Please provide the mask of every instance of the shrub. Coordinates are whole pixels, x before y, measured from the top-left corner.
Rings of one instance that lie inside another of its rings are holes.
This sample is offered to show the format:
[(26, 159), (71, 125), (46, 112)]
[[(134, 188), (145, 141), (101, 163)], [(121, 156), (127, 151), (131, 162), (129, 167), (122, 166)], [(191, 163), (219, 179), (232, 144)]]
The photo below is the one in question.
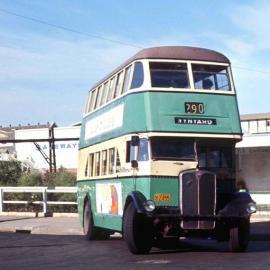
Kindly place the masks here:
[(22, 173), (21, 162), (15, 160), (11, 160), (9, 161), (0, 161), (0, 186), (17, 186), (18, 180), (21, 177)]
[[(48, 173), (50, 172), (43, 173), (39, 171), (35, 170), (28, 172), (22, 173), (24, 172), (17, 173), (8, 181), (8, 185), (13, 186), (46, 186), (50, 188), (57, 186), (76, 186), (76, 177), (74, 174), (67, 172), (64, 168), (60, 168), (57, 173)], [(5, 200), (24, 200), (29, 201), (29, 205), (13, 205), (9, 204), (5, 205), (5, 211), (42, 211), (42, 205), (35, 205), (31, 204), (32, 200), (42, 201), (42, 194), (38, 193), (37, 194), (25, 193), (15, 194), (17, 193), (5, 193)], [(76, 201), (76, 194), (50, 193), (48, 196), (48, 201)], [(56, 212), (76, 212), (78, 207), (71, 205), (49, 205), (48, 207), (49, 211)], [(7, 170), (9, 173), (14, 172), (14, 166), (12, 163), (12, 167)], [(7, 179), (6, 177), (2, 179)]]

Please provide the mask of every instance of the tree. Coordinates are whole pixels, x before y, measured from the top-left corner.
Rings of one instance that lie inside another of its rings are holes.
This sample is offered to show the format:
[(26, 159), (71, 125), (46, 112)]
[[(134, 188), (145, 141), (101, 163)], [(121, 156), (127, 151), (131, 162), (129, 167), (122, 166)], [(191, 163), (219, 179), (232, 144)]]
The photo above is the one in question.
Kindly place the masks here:
[(0, 161), (0, 186), (17, 186), (18, 181), (22, 174), (22, 171), (21, 162), (16, 160), (11, 160), (9, 161)]

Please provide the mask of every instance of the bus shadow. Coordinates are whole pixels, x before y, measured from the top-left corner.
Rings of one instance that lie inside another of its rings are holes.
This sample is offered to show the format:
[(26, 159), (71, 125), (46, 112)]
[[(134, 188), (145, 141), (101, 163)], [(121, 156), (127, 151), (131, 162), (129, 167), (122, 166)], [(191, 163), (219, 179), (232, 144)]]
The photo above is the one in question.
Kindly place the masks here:
[[(158, 247), (153, 248), (151, 253), (162, 254), (170, 253), (187, 252), (221, 252), (230, 253), (228, 243), (224, 242), (220, 243), (214, 240), (198, 239), (190, 239), (186, 238), (188, 239), (181, 240), (177, 243), (173, 245), (168, 245), (162, 248)], [(270, 221), (262, 221), (260, 222), (255, 222), (251, 223), (250, 232), (251, 232), (249, 245), (248, 252), (259, 252), (270, 251)]]
[(251, 240), (254, 241), (270, 241), (270, 221), (262, 221), (260, 222), (255, 222), (251, 223)]

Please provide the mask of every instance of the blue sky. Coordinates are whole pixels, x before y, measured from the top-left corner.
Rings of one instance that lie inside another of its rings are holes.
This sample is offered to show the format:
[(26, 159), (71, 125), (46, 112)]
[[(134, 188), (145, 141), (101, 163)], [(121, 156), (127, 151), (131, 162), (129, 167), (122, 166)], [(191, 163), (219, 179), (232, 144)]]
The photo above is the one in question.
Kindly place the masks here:
[[(234, 77), (238, 93), (240, 113), (270, 112), (269, 106), (270, 90), (270, 1), (246, 1), (191, 0), (187, 1), (175, 0), (114, 0), (93, 0), (89, 1), (85, 0), (0, 0), (0, 95), (1, 112), (0, 125), (35, 124), (55, 121), (59, 126), (68, 125), (81, 120), (86, 95), (91, 86), (123, 61), (137, 52), (140, 48), (167, 45), (180, 45), (204, 47), (220, 51), (230, 58), (233, 66)], [(85, 33), (81, 34), (49, 26), (6, 13), (1, 10), (7, 11)], [(113, 40), (120, 42), (109, 42)]]

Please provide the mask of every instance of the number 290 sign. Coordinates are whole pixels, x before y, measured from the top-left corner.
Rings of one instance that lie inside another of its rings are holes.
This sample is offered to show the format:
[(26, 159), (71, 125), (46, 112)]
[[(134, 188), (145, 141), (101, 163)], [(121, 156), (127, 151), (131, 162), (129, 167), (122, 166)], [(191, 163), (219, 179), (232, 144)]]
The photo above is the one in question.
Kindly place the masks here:
[(185, 102), (185, 111), (186, 113), (195, 114), (204, 114), (205, 110), (204, 112), (204, 104), (202, 103), (189, 102)]

